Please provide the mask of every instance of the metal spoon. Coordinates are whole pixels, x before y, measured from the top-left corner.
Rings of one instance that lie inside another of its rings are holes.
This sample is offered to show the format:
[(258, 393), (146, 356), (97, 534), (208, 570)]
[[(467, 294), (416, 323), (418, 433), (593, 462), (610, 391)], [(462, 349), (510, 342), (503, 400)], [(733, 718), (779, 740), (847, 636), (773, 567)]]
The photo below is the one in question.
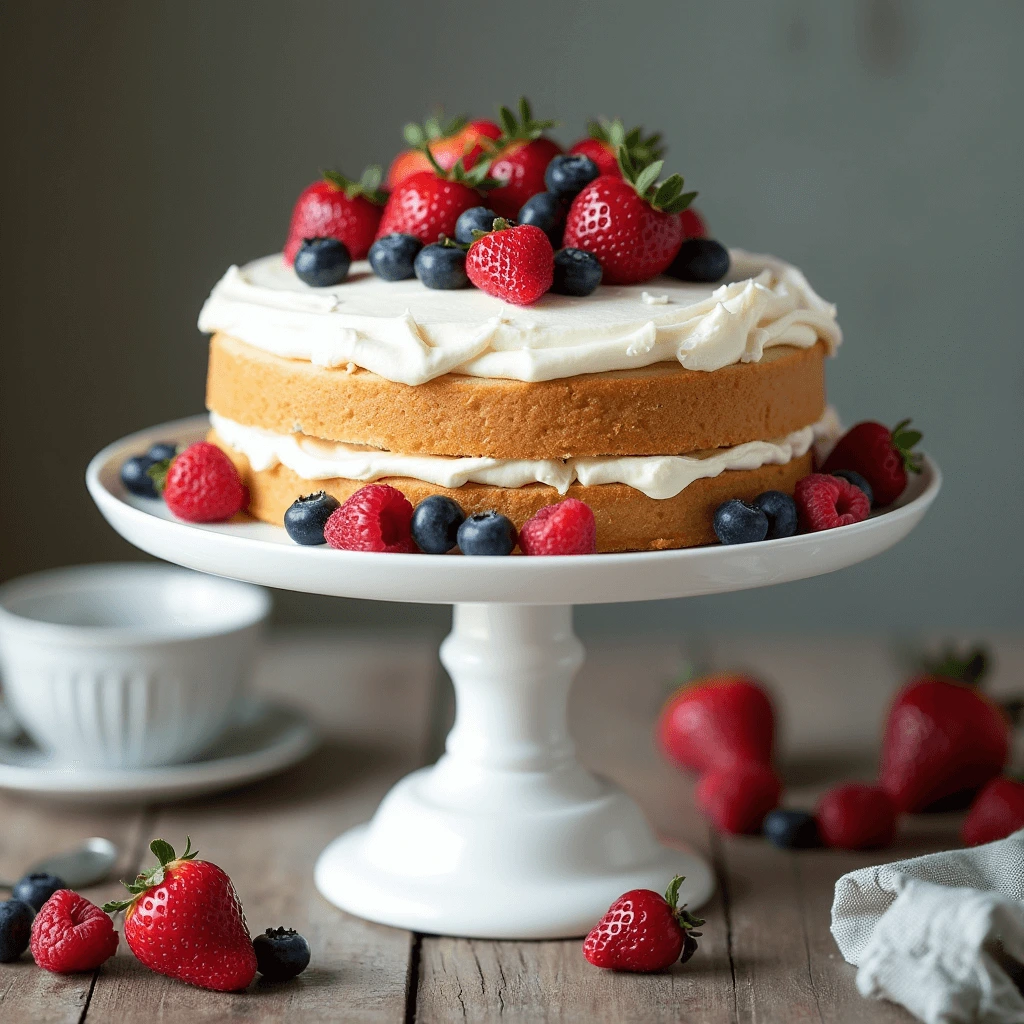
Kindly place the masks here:
[[(30, 866), (24, 874), (49, 873), (63, 880), (69, 888), (76, 889), (96, 884), (107, 879), (118, 858), (118, 850), (114, 843), (103, 837), (94, 837), (86, 840), (72, 850), (45, 858)], [(0, 888), (9, 890), (13, 887), (13, 883), (0, 883)]]

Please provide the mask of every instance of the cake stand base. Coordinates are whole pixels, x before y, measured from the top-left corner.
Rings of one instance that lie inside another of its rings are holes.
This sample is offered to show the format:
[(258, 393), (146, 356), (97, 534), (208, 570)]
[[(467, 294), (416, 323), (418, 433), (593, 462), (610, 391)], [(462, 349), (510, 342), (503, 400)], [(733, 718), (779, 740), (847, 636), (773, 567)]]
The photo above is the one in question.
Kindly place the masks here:
[(421, 932), (495, 939), (539, 939), (583, 935), (621, 893), (638, 886), (663, 891), (674, 874), (686, 875), (680, 899), (696, 909), (715, 889), (710, 865), (694, 853), (657, 841), (638, 806), (614, 785), (589, 773), (576, 761), (566, 722), (568, 692), (585, 653), (573, 631), (570, 605), (457, 604), (451, 632), (440, 650), (456, 691), (456, 719), (440, 761), (401, 780), (385, 798), (370, 823), (348, 831), (328, 846), (317, 861), (315, 879), (320, 892), (335, 905), (368, 919)]

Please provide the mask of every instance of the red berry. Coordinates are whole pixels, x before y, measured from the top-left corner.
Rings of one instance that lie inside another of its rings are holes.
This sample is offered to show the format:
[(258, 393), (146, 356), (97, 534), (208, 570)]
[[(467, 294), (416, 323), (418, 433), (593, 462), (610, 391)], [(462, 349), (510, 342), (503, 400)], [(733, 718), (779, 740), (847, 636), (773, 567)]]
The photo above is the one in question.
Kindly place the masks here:
[(1001, 839), (1024, 827), (1024, 782), (1001, 776), (992, 780), (980, 791), (971, 806), (963, 824), (961, 836), (965, 845), (973, 846)]
[(554, 251), (545, 231), (534, 225), (520, 225), (493, 231), (473, 243), (466, 256), (466, 272), (471, 282), (483, 291), (504, 301), (519, 305), (529, 305), (541, 298), (551, 288), (554, 271)]
[(834, 788), (826, 793), (819, 802), (816, 813), (820, 835), (825, 845), (848, 850), (865, 850), (891, 846), (895, 841), (897, 821), (897, 808), (889, 796), (880, 787), (858, 783), (848, 783)]
[(389, 485), (371, 484), (355, 492), (330, 515), (324, 529), (325, 539), (330, 546), (342, 550), (400, 553), (415, 553), (417, 548), (411, 534), (412, 506), (402, 493)]
[(616, 153), (612, 145), (594, 138), (586, 138), (576, 143), (570, 148), (569, 153), (585, 155), (593, 161), (597, 166), (601, 175), (621, 176)]
[(663, 156), (660, 133), (645, 135), (642, 126), (626, 129), (621, 119), (609, 120), (602, 119), (588, 122), (589, 136), (573, 145), (568, 152), (586, 155), (598, 165), (599, 173), (622, 177), (622, 172), (618, 162), (619, 147), (625, 147), (633, 160), (645, 165)]
[(679, 887), (684, 878), (677, 876), (671, 883), (665, 896), (648, 889), (631, 890), (618, 898), (587, 936), (583, 945), (584, 956), (592, 964), (606, 969), (635, 972), (652, 972), (667, 969), (680, 959), (687, 960), (696, 949), (696, 938), (702, 934), (694, 930), (705, 922), (677, 905)]
[(760, 831), (765, 816), (778, 805), (782, 792), (782, 784), (770, 765), (750, 762), (734, 762), (715, 767), (700, 778), (695, 793), (697, 805), (712, 821), (719, 830), (735, 834), (746, 834)]
[(377, 237), (398, 233), (413, 235), (425, 244), (436, 242), (441, 234), (454, 238), (456, 222), (461, 213), (482, 203), (481, 194), (466, 183), (439, 177), (433, 170), (416, 172), (407, 178), (390, 194), (377, 230)]
[[(474, 166), (483, 154), (482, 139), (496, 140), (501, 136), (501, 128), (489, 120), (475, 120), (465, 124), (463, 118), (458, 118), (449, 126), (434, 125), (431, 130), (441, 129), (441, 134), (433, 136), (428, 143), (431, 155), (440, 167), (446, 171), (450, 171), (461, 158), (467, 170)], [(389, 169), (386, 180), (388, 188), (393, 190), (414, 173), (432, 170), (432, 165), (421, 148), (404, 150), (395, 157)], [(431, 134), (425, 125), (419, 129), (425, 139)]]
[(178, 518), (191, 522), (202, 523), (224, 521), (242, 510), (247, 503), (247, 493), (236, 467), (221, 449), (209, 442), (197, 442), (175, 457), (170, 463), (163, 490), (163, 497), (168, 507)]
[(55, 973), (70, 973), (93, 970), (115, 954), (118, 944), (118, 936), (108, 915), (97, 906), (71, 890), (62, 889), (55, 892), (42, 906), (32, 924), (30, 946), (34, 960), (39, 967)]
[(910, 421), (905, 419), (891, 431), (881, 423), (868, 421), (857, 424), (842, 437), (823, 464), (820, 472), (829, 473), (842, 469), (852, 470), (863, 476), (872, 488), (875, 504), (879, 506), (889, 505), (899, 497), (906, 485), (908, 472), (920, 472), (919, 455), (912, 450), (922, 437), (919, 431), (907, 429)]
[(333, 172), (327, 172), (322, 180), (313, 183), (301, 193), (294, 207), (283, 254), (288, 265), (292, 265), (304, 238), (325, 237), (334, 238), (344, 243), (353, 259), (365, 258), (374, 239), (382, 213), (384, 194), (378, 191), (380, 168), (370, 168), (358, 183)]
[(531, 141), (513, 141), (498, 152), (491, 162), (489, 173), (492, 178), (503, 184), (487, 193), (487, 203), (500, 217), (515, 218), (523, 204), (533, 195), (546, 191), (544, 176), (547, 166), (554, 157), (562, 153), (561, 147), (552, 140), (542, 137)]
[(593, 513), (587, 503), (570, 498), (541, 509), (524, 524), (519, 534), (519, 545), (525, 555), (570, 555), (591, 554), (596, 552), (596, 525)]
[(699, 213), (690, 206), (679, 214), (683, 230), (684, 238), (705, 238), (709, 236), (708, 228), (706, 223)]
[(864, 521), (870, 513), (870, 504), (865, 492), (843, 478), (822, 474), (809, 474), (796, 484), (794, 495), (799, 517), (802, 532), (817, 532)]

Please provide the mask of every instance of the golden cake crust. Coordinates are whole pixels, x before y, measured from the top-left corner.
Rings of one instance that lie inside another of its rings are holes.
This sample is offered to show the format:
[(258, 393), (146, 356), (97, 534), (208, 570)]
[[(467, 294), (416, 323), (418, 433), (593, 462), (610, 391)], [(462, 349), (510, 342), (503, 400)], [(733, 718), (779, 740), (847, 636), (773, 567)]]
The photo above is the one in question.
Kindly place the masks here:
[(712, 372), (689, 370), (675, 363), (532, 383), (449, 374), (417, 386), (395, 383), (363, 369), (326, 368), (269, 353), (222, 333), (211, 338), (206, 405), (230, 420), (280, 433), (299, 431), (319, 438), (365, 444), (400, 453), (541, 460), (553, 458), (628, 455), (682, 454), (784, 436), (819, 420), (825, 409), (824, 360), (827, 347), (820, 341), (808, 349), (780, 346), (768, 349), (760, 362), (734, 364)]

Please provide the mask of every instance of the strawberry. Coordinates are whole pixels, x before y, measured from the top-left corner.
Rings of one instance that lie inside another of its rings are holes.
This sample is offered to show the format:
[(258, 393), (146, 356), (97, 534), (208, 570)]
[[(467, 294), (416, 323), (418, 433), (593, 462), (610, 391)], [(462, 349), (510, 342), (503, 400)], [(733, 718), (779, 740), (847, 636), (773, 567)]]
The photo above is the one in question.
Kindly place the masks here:
[(40, 909), (32, 923), (30, 944), (33, 957), (39, 967), (55, 973), (71, 973), (93, 970), (115, 954), (119, 939), (107, 914), (82, 896), (68, 889), (60, 889), (53, 893)]
[(697, 238), (707, 238), (710, 234), (706, 223), (701, 215), (694, 208), (690, 207), (679, 213), (683, 231), (684, 239)]
[(488, 194), (488, 205), (500, 216), (510, 219), (515, 218), (523, 204), (532, 196), (546, 191), (544, 174), (552, 158), (562, 153), (561, 146), (542, 134), (554, 125), (553, 121), (534, 120), (528, 100), (520, 98), (518, 119), (507, 107), (500, 107), (501, 137), (486, 146), (491, 159), (490, 174), (500, 185)]
[(849, 783), (833, 788), (822, 797), (816, 810), (819, 833), (825, 845), (846, 850), (865, 850), (891, 846), (895, 840), (897, 820), (897, 808), (889, 796), (879, 787), (858, 783)]
[(621, 119), (610, 120), (603, 119), (588, 121), (588, 137), (576, 142), (568, 151), (573, 154), (582, 154), (594, 161), (602, 175), (622, 176), (618, 161), (618, 150), (624, 146), (636, 162), (647, 164), (663, 157), (660, 132), (644, 137), (642, 126), (636, 126), (627, 132)]
[(632, 284), (648, 280), (662, 273), (671, 265), (683, 241), (682, 225), (679, 216), (697, 193), (682, 193), (684, 179), (676, 174), (655, 185), (664, 163), (659, 160), (645, 166), (634, 163), (624, 146), (619, 152), (622, 176), (602, 175), (585, 187), (574, 200), (567, 216), (562, 245), (591, 252), (602, 263), (604, 284)]
[(974, 846), (1005, 838), (1017, 830), (1024, 828), (1024, 782), (1004, 776), (990, 780), (980, 791), (971, 806), (962, 827), (961, 837), (965, 845)]
[(471, 282), (481, 290), (506, 302), (521, 305), (530, 305), (542, 297), (552, 286), (554, 271), (554, 252), (550, 241), (544, 231), (534, 225), (511, 226), (502, 217), (494, 220), (495, 230), (484, 234), (471, 244), (466, 257), (466, 272)]
[(441, 120), (440, 115), (434, 115), (422, 125), (412, 123), (405, 125), (404, 136), (411, 148), (400, 153), (393, 160), (386, 178), (387, 187), (392, 191), (414, 173), (433, 169), (425, 151), (427, 147), (440, 167), (447, 171), (461, 158), (466, 169), (471, 169), (484, 152), (481, 140), (500, 138), (501, 128), (490, 120), (476, 120), (468, 122), (465, 117), (457, 117), (446, 123)]
[(911, 420), (902, 420), (892, 431), (880, 423), (868, 421), (857, 424), (840, 439), (821, 467), (821, 472), (828, 474), (838, 470), (852, 470), (864, 477), (872, 488), (875, 506), (887, 506), (900, 496), (907, 484), (907, 473), (921, 473), (920, 454), (911, 451), (923, 436), (919, 431), (907, 429)]
[(333, 171), (325, 171), (322, 179), (308, 186), (300, 195), (294, 207), (284, 250), (284, 259), (291, 266), (304, 239), (318, 237), (334, 238), (344, 243), (353, 259), (364, 259), (375, 237), (386, 196), (379, 188), (381, 180), (381, 169), (375, 166), (366, 169), (358, 182)]
[(782, 783), (769, 764), (735, 761), (718, 765), (701, 776), (695, 791), (696, 803), (720, 831), (736, 834), (760, 833), (765, 816), (777, 807), (782, 794)]
[(149, 845), (160, 864), (138, 875), (134, 883), (124, 883), (133, 898), (106, 904), (103, 909), (109, 913), (125, 910), (124, 932), (126, 941), (138, 960), (150, 969), (200, 987), (220, 991), (234, 991), (246, 988), (256, 975), (257, 961), (241, 906), (231, 882), (223, 870), (212, 863), (198, 860), (189, 840), (184, 854), (178, 859), (171, 845), (157, 838)]
[(700, 678), (682, 687), (672, 695), (659, 716), (656, 735), (658, 745), (669, 760), (681, 767), (703, 772), (722, 764), (735, 761), (771, 763), (774, 738), (774, 718), (771, 700), (761, 684), (752, 678), (740, 675), (720, 675)]
[(686, 963), (697, 949), (697, 939), (702, 932), (694, 930), (706, 923), (683, 907), (678, 907), (678, 892), (684, 877), (676, 876), (670, 884), (664, 897), (650, 889), (634, 889), (620, 896), (586, 937), (582, 953), (591, 964), (606, 969), (634, 972), (653, 972), (667, 969), (678, 961)]
[(172, 459), (154, 464), (149, 471), (157, 491), (161, 493), (170, 511), (179, 518), (189, 522), (202, 523), (225, 521), (243, 509), (248, 502), (248, 493), (235, 466), (221, 449), (209, 442), (196, 442)]

